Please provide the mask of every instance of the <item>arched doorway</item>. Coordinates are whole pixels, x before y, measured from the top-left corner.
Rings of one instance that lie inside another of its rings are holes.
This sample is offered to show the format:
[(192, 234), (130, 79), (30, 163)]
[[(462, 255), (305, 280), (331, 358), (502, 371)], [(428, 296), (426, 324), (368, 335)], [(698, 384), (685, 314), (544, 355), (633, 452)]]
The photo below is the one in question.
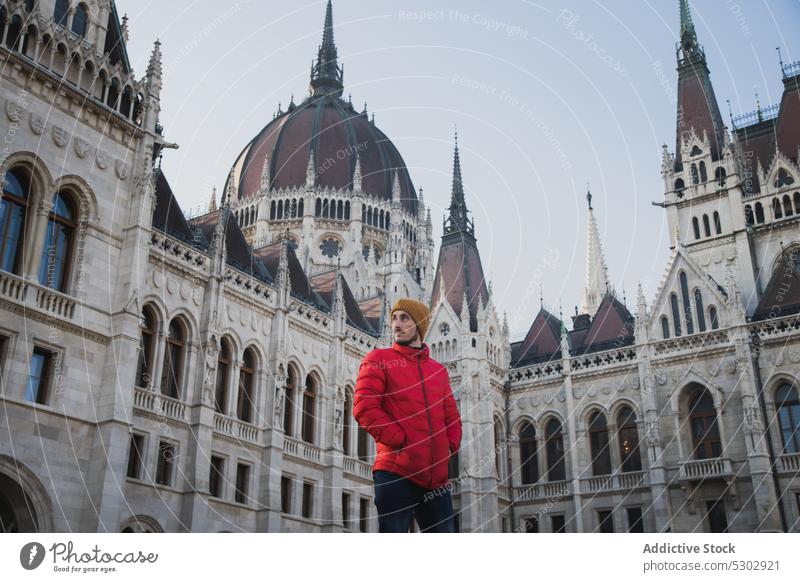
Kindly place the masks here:
[(0, 533), (36, 533), (40, 531), (37, 517), (33, 502), (19, 483), (6, 475), (0, 474)]

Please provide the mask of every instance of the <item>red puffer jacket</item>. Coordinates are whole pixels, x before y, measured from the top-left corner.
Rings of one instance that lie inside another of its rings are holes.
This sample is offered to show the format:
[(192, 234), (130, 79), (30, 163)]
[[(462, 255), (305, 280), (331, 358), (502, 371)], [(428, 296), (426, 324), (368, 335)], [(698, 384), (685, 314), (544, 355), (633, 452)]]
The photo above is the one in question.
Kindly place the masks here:
[(461, 419), (452, 393), (446, 368), (430, 358), (427, 343), (421, 349), (404, 346), (395, 342), (391, 348), (373, 350), (362, 360), (355, 388), (353, 414), (357, 422), (377, 441), (377, 451), (372, 470), (384, 470), (396, 473), (429, 490), (445, 485), (448, 480), (448, 467), (451, 454), (458, 451), (462, 435)]

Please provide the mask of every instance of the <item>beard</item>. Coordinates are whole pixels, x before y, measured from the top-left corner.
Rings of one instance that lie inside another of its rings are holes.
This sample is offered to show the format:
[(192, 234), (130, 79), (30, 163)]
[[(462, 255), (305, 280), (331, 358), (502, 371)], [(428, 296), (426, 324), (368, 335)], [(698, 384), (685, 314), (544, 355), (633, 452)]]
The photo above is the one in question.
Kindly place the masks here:
[(405, 340), (397, 339), (396, 337), (395, 341), (400, 345), (407, 346), (412, 346), (412, 344), (419, 343), (421, 346), (421, 342), (418, 335), (415, 335), (413, 338)]

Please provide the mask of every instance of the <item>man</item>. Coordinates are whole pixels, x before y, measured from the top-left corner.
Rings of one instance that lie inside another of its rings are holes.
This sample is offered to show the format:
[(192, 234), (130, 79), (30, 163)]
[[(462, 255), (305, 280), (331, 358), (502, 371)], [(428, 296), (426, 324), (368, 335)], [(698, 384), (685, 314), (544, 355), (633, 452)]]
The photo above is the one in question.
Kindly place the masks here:
[(393, 307), (390, 313), (394, 342), (391, 348), (372, 350), (362, 361), (356, 383), (353, 412), (356, 421), (377, 441), (376, 457), (372, 468), (375, 487), (375, 503), (379, 516), (379, 532), (409, 532), (413, 517), (423, 532), (454, 532), (452, 501), (448, 484), (449, 458), (458, 451), (462, 434), (461, 419), (452, 393), (446, 368), (431, 358), (428, 345), (423, 342), (430, 321), (430, 312), (425, 304), (409, 298), (401, 298)]

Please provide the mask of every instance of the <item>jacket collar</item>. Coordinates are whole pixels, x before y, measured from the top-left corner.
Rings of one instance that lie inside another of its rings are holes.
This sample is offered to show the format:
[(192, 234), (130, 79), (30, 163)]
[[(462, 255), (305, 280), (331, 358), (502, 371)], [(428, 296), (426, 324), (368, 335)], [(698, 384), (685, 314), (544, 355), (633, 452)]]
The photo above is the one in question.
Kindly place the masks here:
[(429, 347), (424, 341), (421, 348), (415, 348), (408, 346), (402, 345), (396, 342), (393, 342), (392, 349), (403, 356), (410, 359), (418, 359), (423, 362), (429, 358)]

